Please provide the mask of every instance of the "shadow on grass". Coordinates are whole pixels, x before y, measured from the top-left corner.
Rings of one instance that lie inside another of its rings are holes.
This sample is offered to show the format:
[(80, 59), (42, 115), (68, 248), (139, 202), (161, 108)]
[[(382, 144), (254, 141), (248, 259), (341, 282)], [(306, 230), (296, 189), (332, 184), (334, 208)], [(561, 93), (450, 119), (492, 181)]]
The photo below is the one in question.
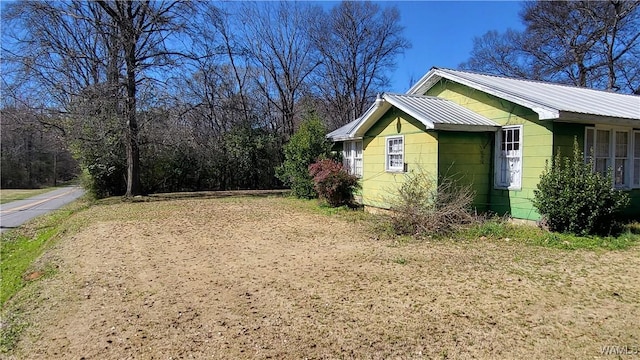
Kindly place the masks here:
[(134, 197), (112, 197), (99, 200), (100, 204), (108, 204), (122, 202), (144, 202), (167, 201), (177, 200), (200, 199), (209, 199), (235, 197), (284, 197), (289, 195), (290, 191), (289, 189), (278, 189), (276, 190), (241, 190), (219, 191), (178, 192), (170, 193), (162, 193), (136, 196)]

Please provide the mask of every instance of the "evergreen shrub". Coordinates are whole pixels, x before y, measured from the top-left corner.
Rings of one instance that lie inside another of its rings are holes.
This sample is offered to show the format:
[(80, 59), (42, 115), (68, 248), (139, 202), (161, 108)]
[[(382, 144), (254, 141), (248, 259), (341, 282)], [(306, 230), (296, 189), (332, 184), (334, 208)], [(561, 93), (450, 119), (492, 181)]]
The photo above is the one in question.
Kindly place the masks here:
[(559, 152), (552, 161), (551, 166), (547, 165), (534, 192), (533, 204), (542, 216), (546, 225), (551, 231), (572, 233), (578, 235), (608, 235), (616, 232), (621, 228), (618, 219), (619, 214), (629, 203), (628, 195), (622, 191), (615, 189), (611, 173), (605, 175), (592, 171), (594, 164), (590, 161), (584, 162), (583, 154), (579, 149), (577, 141), (574, 141), (573, 157), (562, 157)]

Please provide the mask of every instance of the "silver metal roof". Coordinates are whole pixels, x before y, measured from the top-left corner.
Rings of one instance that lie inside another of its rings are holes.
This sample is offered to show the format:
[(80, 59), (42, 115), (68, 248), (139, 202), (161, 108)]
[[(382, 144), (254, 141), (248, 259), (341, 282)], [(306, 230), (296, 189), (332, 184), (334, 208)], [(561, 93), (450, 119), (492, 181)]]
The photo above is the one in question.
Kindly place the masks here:
[(498, 127), (499, 125), (491, 120), (453, 102), (445, 99), (435, 97), (401, 94), (395, 94), (387, 93), (382, 96), (383, 99), (420, 121), (424, 123), (426, 127), (431, 129), (436, 128), (440, 125), (452, 125), (483, 126)]
[(517, 79), (471, 72), (437, 68), (434, 68), (409, 90), (407, 94), (423, 94), (441, 78), (445, 78), (530, 108), (539, 114), (540, 119), (559, 119), (563, 118), (564, 113), (592, 115), (604, 117), (640, 120), (640, 96), (623, 94), (536, 81)]
[(383, 93), (363, 116), (328, 134), (329, 139), (336, 141), (359, 138), (385, 113), (393, 106), (405, 112), (424, 124), (427, 129), (459, 130), (468, 131), (489, 131), (500, 126), (492, 121), (448, 100), (435, 97), (423, 96), (433, 85), (444, 78), (529, 108), (538, 113), (540, 119), (556, 119), (562, 121), (589, 122), (608, 121), (613, 124), (622, 124), (640, 127), (640, 96), (623, 94), (571, 86), (563, 85), (448, 69), (433, 68), (405, 94)]
[(498, 124), (451, 101), (435, 97), (415, 95), (384, 93), (375, 102), (365, 113), (361, 118), (339, 129), (327, 136), (334, 141), (362, 138), (368, 129), (376, 123), (391, 107), (395, 107), (411, 116), (425, 125), (426, 129), (454, 130), (463, 131), (496, 131)]
[(332, 141), (341, 141), (346, 140), (351, 138), (349, 135), (352, 129), (357, 125), (361, 118), (358, 118), (354, 120), (333, 131), (326, 135), (326, 139), (327, 138)]

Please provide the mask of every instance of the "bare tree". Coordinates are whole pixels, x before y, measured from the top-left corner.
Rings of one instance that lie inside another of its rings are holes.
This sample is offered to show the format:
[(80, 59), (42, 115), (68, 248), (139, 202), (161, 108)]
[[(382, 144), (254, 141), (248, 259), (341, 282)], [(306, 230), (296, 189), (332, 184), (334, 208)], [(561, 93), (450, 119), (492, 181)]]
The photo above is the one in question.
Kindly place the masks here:
[(476, 38), (470, 59), (466, 63), (460, 64), (463, 68), (519, 77), (533, 78), (588, 87), (627, 92), (640, 92), (640, 56), (640, 2), (612, 0), (610, 1), (573, 1), (567, 2), (541, 1), (524, 3), (521, 16), (526, 28), (522, 33), (510, 30), (501, 35), (490, 31), (481, 38)]
[(523, 37), (521, 33), (509, 28), (505, 33), (501, 34), (496, 31), (489, 31), (482, 36), (474, 38), (474, 43), (470, 58), (462, 67), (482, 72), (514, 77), (532, 79), (541, 79), (542, 75), (538, 74), (531, 63), (527, 53), (522, 50)]
[(590, 11), (607, 30), (601, 35), (600, 52), (603, 56), (603, 64), (607, 70), (607, 89), (620, 90), (626, 88), (635, 93), (640, 93), (640, 71), (639, 67), (640, 49), (640, 3), (628, 1), (611, 1), (607, 3), (600, 3), (595, 5), (595, 10)]
[(6, 106), (3, 96), (3, 106), (0, 110), (0, 130), (2, 137), (0, 144), (1, 169), (0, 174), (0, 187), (5, 188), (35, 188), (43, 186), (56, 186), (59, 180), (66, 181), (78, 175), (77, 163), (73, 159), (61, 138), (62, 133), (55, 127), (46, 125), (53, 122), (48, 118), (50, 114), (36, 111), (24, 106)]
[[(409, 45), (402, 37), (396, 9), (383, 10), (371, 3), (343, 3), (327, 14), (307, 3), (258, 3), (242, 4), (171, 1), (70, 0), (62, 2), (12, 2), (3, 7), (1, 79), (3, 88), (3, 109), (10, 107), (29, 110), (45, 129), (58, 129), (67, 136), (82, 167), (91, 174), (90, 189), (100, 196), (125, 194), (131, 196), (150, 190), (218, 189), (280, 186), (273, 171), (283, 160), (282, 144), (294, 133), (303, 110), (324, 106), (340, 116), (332, 123), (337, 126), (362, 112), (376, 91), (387, 82), (386, 73), (394, 64), (393, 58)], [(330, 34), (324, 38), (317, 30)], [(11, 128), (16, 134), (23, 129)]]
[[(103, 34), (95, 28), (101, 20), (95, 17), (95, 3), (88, 7), (77, 0), (67, 3), (24, 2), (7, 4), (2, 15), (3, 24), (3, 78), (19, 92), (29, 97), (32, 106), (65, 108), (83, 90), (105, 81), (105, 64), (102, 59), (107, 59)], [(7, 67), (11, 67), (11, 71), (6, 71)], [(41, 99), (37, 104), (35, 99)]]
[(361, 115), (373, 100), (377, 92), (388, 84), (388, 71), (394, 68), (397, 56), (410, 47), (410, 43), (402, 36), (403, 28), (400, 24), (400, 16), (396, 7), (381, 9), (379, 5), (368, 1), (363, 2), (343, 1), (325, 14), (316, 18), (312, 23), (314, 27), (312, 32), (313, 44), (318, 49), (323, 62), (319, 74), (318, 86), (322, 95), (327, 101), (333, 120), (331, 126), (333, 128), (343, 125)]
[(206, 110), (206, 118), (214, 122), (219, 132), (223, 133), (236, 123), (251, 124), (254, 117), (253, 100), (250, 96), (256, 87), (255, 80), (258, 72), (249, 65), (249, 58), (244, 46), (241, 42), (242, 36), (233, 31), (240, 27), (236, 16), (228, 11), (229, 5), (223, 9), (213, 4), (207, 4), (201, 16), (202, 20), (196, 28), (195, 42), (192, 46), (197, 61), (192, 63), (191, 73), (182, 79), (180, 85), (193, 100), (196, 107)]
[(303, 94), (306, 86), (306, 82), (319, 63), (310, 42), (308, 25), (316, 20), (317, 9), (301, 3), (288, 3), (284, 2), (272, 3), (248, 3), (242, 10), (242, 22), (244, 26), (244, 35), (243, 44), (252, 64), (259, 72), (257, 83), (267, 101), (278, 110), (281, 122), (276, 125), (283, 134), (290, 136), (295, 131), (296, 104)]
[(102, 113), (107, 113), (120, 119), (124, 146), (126, 150), (126, 195), (131, 196), (140, 193), (138, 100), (140, 86), (151, 84), (161, 73), (158, 69), (173, 64), (176, 57), (184, 54), (168, 47), (171, 38), (185, 29), (185, 24), (190, 18), (188, 14), (192, 7), (190, 3), (178, 1), (100, 1), (94, 2), (72, 1), (68, 2), (21, 2), (9, 4), (7, 12), (2, 16), (16, 29), (14, 35), (11, 49), (3, 48), (12, 62), (20, 64), (20, 74), (26, 79), (25, 84), (36, 84), (48, 94), (43, 106), (55, 106), (71, 113), (80, 98), (89, 98), (100, 101)]
[(184, 15), (181, 2), (115, 1), (98, 1), (99, 6), (109, 15), (113, 25), (112, 34), (117, 34), (118, 43), (123, 53), (125, 65), (124, 69), (125, 73), (124, 80), (126, 91), (124, 111), (124, 118), (126, 122), (124, 143), (126, 151), (127, 163), (127, 186), (125, 196), (137, 195), (140, 191), (140, 179), (137, 110), (138, 83), (145, 71), (149, 68), (173, 64), (172, 55), (184, 55), (177, 51), (168, 49), (166, 40), (169, 35), (179, 32), (184, 29), (182, 16)]

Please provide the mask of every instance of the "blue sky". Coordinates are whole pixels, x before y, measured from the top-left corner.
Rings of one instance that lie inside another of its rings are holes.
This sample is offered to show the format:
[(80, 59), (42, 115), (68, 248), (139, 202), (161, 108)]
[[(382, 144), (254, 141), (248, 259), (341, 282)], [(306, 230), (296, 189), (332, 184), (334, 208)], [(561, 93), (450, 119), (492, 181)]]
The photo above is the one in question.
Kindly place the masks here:
[[(452, 68), (457, 68), (459, 64), (467, 60), (471, 51), (474, 37), (480, 36), (491, 30), (496, 30), (502, 32), (508, 28), (523, 29), (519, 16), (522, 2), (518, 1), (375, 1), (383, 7), (395, 6), (399, 9), (405, 37), (411, 42), (412, 47), (396, 59), (397, 68), (390, 74), (391, 84), (387, 91), (403, 93), (412, 85), (411, 80), (417, 81), (433, 66)], [(336, 5), (338, 1), (321, 1), (326, 8)], [(5, 6), (8, 0), (0, 0), (0, 8)]]
[(521, 8), (521, 2), (509, 1), (401, 1), (397, 2), (379, 2), (382, 7), (394, 5), (399, 9), (405, 36), (412, 44), (412, 48), (397, 58), (397, 68), (391, 75), (391, 87), (388, 91), (403, 93), (409, 88), (411, 78), (418, 80), (433, 66), (452, 68), (457, 68), (459, 64), (467, 60), (471, 51), (474, 37), (480, 36), (490, 30), (495, 30), (502, 32), (508, 28), (523, 29), (518, 13)]

